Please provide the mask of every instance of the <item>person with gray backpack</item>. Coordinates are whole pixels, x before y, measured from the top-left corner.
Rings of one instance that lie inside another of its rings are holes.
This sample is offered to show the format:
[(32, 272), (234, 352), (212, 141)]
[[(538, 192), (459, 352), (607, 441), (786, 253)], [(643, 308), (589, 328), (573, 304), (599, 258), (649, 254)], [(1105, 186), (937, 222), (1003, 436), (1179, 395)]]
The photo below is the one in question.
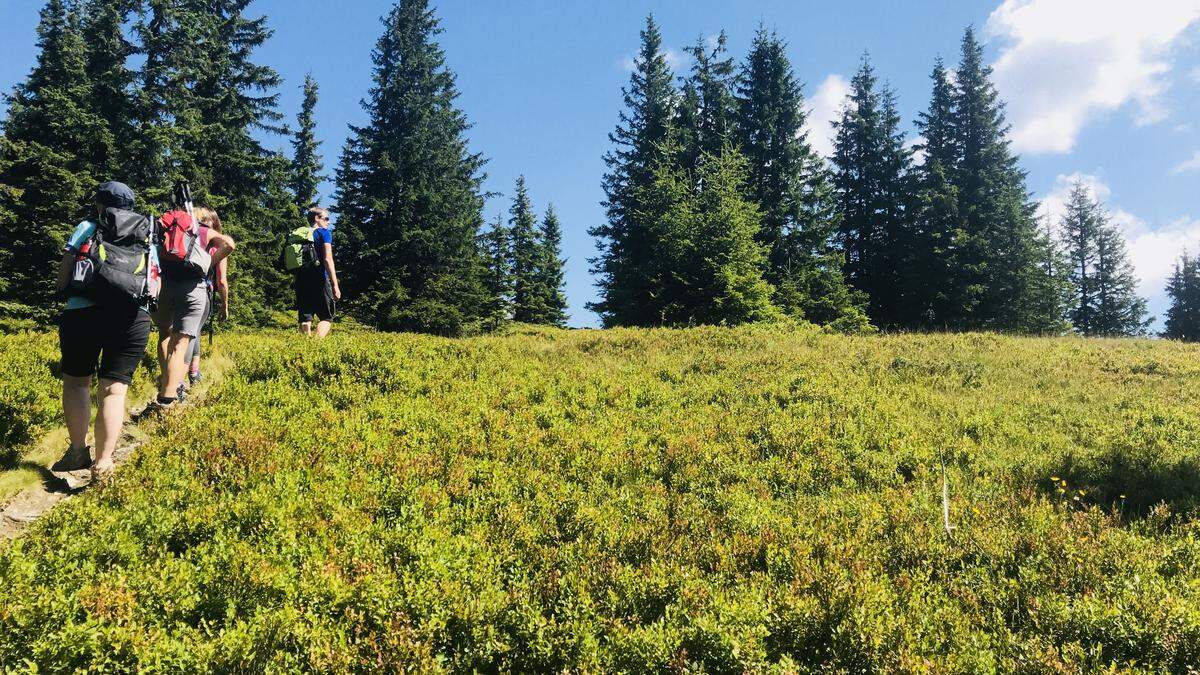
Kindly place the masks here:
[(153, 413), (168, 409), (176, 403), (188, 366), (187, 360), (192, 341), (199, 339), (208, 305), (208, 292), (205, 280), (212, 266), (219, 263), (236, 249), (233, 239), (227, 235), (201, 226), (196, 218), (188, 183), (180, 183), (175, 188), (174, 199), (177, 206), (163, 215), (158, 240), (158, 256), (162, 270), (163, 282), (154, 318), (159, 332), (159, 360), (158, 397), (145, 412)]
[[(59, 323), (63, 407), (71, 445), (50, 470), (64, 472), (90, 468), (94, 482), (106, 478), (113, 470), (113, 455), (125, 421), (125, 401), (128, 387), (144, 354), (151, 327), (150, 313), (160, 290), (158, 259), (153, 242), (154, 218), (135, 212), (135, 195), (127, 185), (112, 181), (101, 184), (94, 195), (95, 216), (79, 223), (66, 243), (58, 274), (58, 288), (68, 299)], [(91, 388), (93, 377), (98, 377), (99, 404), (94, 426), (95, 458), (87, 441), (91, 412)]]

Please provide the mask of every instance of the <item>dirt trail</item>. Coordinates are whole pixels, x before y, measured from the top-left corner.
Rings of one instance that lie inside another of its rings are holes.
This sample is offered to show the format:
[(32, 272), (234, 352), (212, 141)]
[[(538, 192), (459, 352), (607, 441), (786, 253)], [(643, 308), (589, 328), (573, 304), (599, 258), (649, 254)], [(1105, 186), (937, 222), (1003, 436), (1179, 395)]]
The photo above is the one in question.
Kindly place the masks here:
[[(89, 470), (69, 472), (51, 472), (46, 466), (37, 466), (42, 478), (39, 484), (25, 489), (0, 505), (0, 542), (17, 538), (35, 521), (59, 503), (87, 491), (91, 481)], [(144, 404), (135, 408), (138, 412), (130, 416), (114, 454), (114, 460), (118, 473), (121, 467), (149, 437), (157, 423), (155, 417), (138, 422), (139, 414), (146, 408)], [(220, 379), (230, 362), (219, 355), (206, 358), (205, 380), (191, 389), (186, 402), (169, 415), (177, 415), (202, 403), (208, 392)]]
[[(22, 534), (26, 527), (60, 502), (85, 491), (90, 484), (90, 474), (88, 470), (58, 473), (42, 467), (42, 482), (37, 486), (25, 489), (8, 502), (0, 512), (0, 540), (12, 539)], [(127, 424), (113, 456), (118, 469), (147, 438), (146, 434), (132, 424)]]

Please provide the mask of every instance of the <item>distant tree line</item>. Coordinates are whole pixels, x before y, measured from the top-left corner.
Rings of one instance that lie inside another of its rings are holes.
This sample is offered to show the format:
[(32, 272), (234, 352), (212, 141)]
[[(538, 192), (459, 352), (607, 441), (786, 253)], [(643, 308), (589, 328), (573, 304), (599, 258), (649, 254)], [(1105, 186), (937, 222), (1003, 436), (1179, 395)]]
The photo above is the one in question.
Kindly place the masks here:
[[(592, 228), (600, 253), (591, 261), (600, 296), (591, 306), (608, 326), (732, 324), (792, 317), (840, 329), (965, 330), (1135, 336), (1149, 325), (1122, 238), (1098, 203), (1077, 187), (1061, 223), (1039, 221), (1016, 156), (1010, 151), (1003, 109), (973, 30), (967, 29), (953, 75), (939, 60), (933, 69), (930, 105), (917, 121), (919, 143), (906, 142), (892, 89), (881, 83), (865, 54), (838, 121), (832, 158), (820, 157), (806, 136), (805, 100), (782, 38), (761, 28), (740, 64), (729, 55), (726, 35), (690, 46), (691, 70), (677, 78), (668, 64), (659, 29), (651, 16), (646, 23), (603, 175), (606, 221)], [(271, 34), (266, 18), (246, 15), (251, 0), (46, 0), (37, 29), (39, 53), (31, 73), (9, 94), (0, 147), (0, 315), (49, 323), (55, 310), (53, 263), (72, 225), (87, 214), (91, 190), (101, 179), (121, 178), (137, 190), (143, 209), (164, 207), (174, 180), (189, 179), (198, 200), (217, 209), (240, 246), (231, 264), (235, 321), (261, 326), (290, 304), (289, 280), (274, 265), (283, 235), (294, 228), (327, 177), (315, 126), (319, 84), (308, 75), (294, 129), (279, 111), (277, 71), (252, 59)], [(436, 39), (442, 28), (426, 0), (400, 0), (386, 14), (372, 55), (373, 84), (363, 100), (367, 123), (351, 127), (333, 172), (339, 266), (346, 305), (360, 320), (384, 329), (459, 335), (497, 328), (510, 320), (564, 326), (562, 225), (551, 206), (538, 221), (523, 177), (518, 181), (507, 219), (484, 228), (484, 157), (468, 147), (469, 120), (457, 104), (457, 82)], [(1173, 301), (1164, 334), (1189, 340), (1197, 337), (1196, 262), (1183, 256), (1167, 290)], [(290, 141), (290, 153), (267, 148), (263, 137)]]
[(880, 83), (866, 54), (835, 125), (834, 152), (828, 163), (814, 151), (805, 134), (805, 103), (781, 38), (760, 28), (740, 66), (728, 55), (726, 35), (690, 47), (691, 72), (677, 79), (669, 66), (658, 25), (648, 17), (606, 164), (606, 222), (591, 229), (601, 253), (592, 261), (601, 297), (591, 305), (607, 326), (747, 322), (785, 315), (852, 330), (869, 324), (890, 330), (991, 330), (1037, 334), (1142, 335), (1149, 323), (1121, 234), (1079, 185), (1061, 223), (1040, 222), (1016, 157), (1009, 148), (1004, 111), (973, 29), (964, 32), (959, 63), (952, 75), (940, 59), (934, 64), (930, 105), (917, 121), (918, 143), (906, 142), (894, 91)]

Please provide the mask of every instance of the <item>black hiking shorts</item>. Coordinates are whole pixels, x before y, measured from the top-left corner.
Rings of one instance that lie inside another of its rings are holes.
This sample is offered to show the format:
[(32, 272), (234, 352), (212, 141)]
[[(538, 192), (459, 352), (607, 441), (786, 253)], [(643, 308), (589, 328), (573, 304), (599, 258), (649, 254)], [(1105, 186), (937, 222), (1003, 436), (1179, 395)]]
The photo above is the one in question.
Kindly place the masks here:
[(323, 269), (316, 269), (299, 273), (295, 276), (294, 283), (298, 319), (299, 323), (310, 323), (315, 317), (320, 321), (332, 321), (335, 315), (336, 305), (332, 290), (332, 286)]
[(151, 320), (147, 313), (134, 304), (115, 303), (65, 310), (59, 322), (59, 334), (62, 374), (74, 377), (85, 377), (98, 374), (99, 378), (130, 384), (137, 367), (144, 355), (151, 329)]

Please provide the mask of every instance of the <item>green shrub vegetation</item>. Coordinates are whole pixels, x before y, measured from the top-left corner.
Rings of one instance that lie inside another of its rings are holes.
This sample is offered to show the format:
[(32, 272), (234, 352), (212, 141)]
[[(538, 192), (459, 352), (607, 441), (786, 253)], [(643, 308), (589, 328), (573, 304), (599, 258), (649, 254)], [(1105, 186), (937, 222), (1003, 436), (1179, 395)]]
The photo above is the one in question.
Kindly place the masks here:
[[(30, 332), (20, 332), (0, 337), (0, 362), (5, 367), (0, 375), (0, 469), (10, 468), (18, 462), (23, 451), (41, 432), (62, 423), (61, 384), (59, 377), (59, 347), (56, 335)], [(134, 397), (148, 388), (152, 373), (147, 367), (141, 367), (138, 372), (134, 387)], [(153, 364), (152, 357), (148, 352), (143, 366)], [(0, 490), (0, 501), (6, 496)]]
[[(343, 331), (322, 344), (275, 332), (230, 336), (222, 350), (236, 365), (202, 405), (180, 412), (107, 484), (49, 513), (23, 538), (0, 548), (0, 664), (15, 671), (368, 672), (391, 670), (466, 672), (1185, 672), (1200, 661), (1200, 417), (1200, 349), (1165, 341), (1007, 338), (987, 334), (843, 336), (783, 325), (727, 329), (576, 331), (529, 329), (467, 340)], [(943, 474), (949, 493), (950, 535), (943, 525)]]

